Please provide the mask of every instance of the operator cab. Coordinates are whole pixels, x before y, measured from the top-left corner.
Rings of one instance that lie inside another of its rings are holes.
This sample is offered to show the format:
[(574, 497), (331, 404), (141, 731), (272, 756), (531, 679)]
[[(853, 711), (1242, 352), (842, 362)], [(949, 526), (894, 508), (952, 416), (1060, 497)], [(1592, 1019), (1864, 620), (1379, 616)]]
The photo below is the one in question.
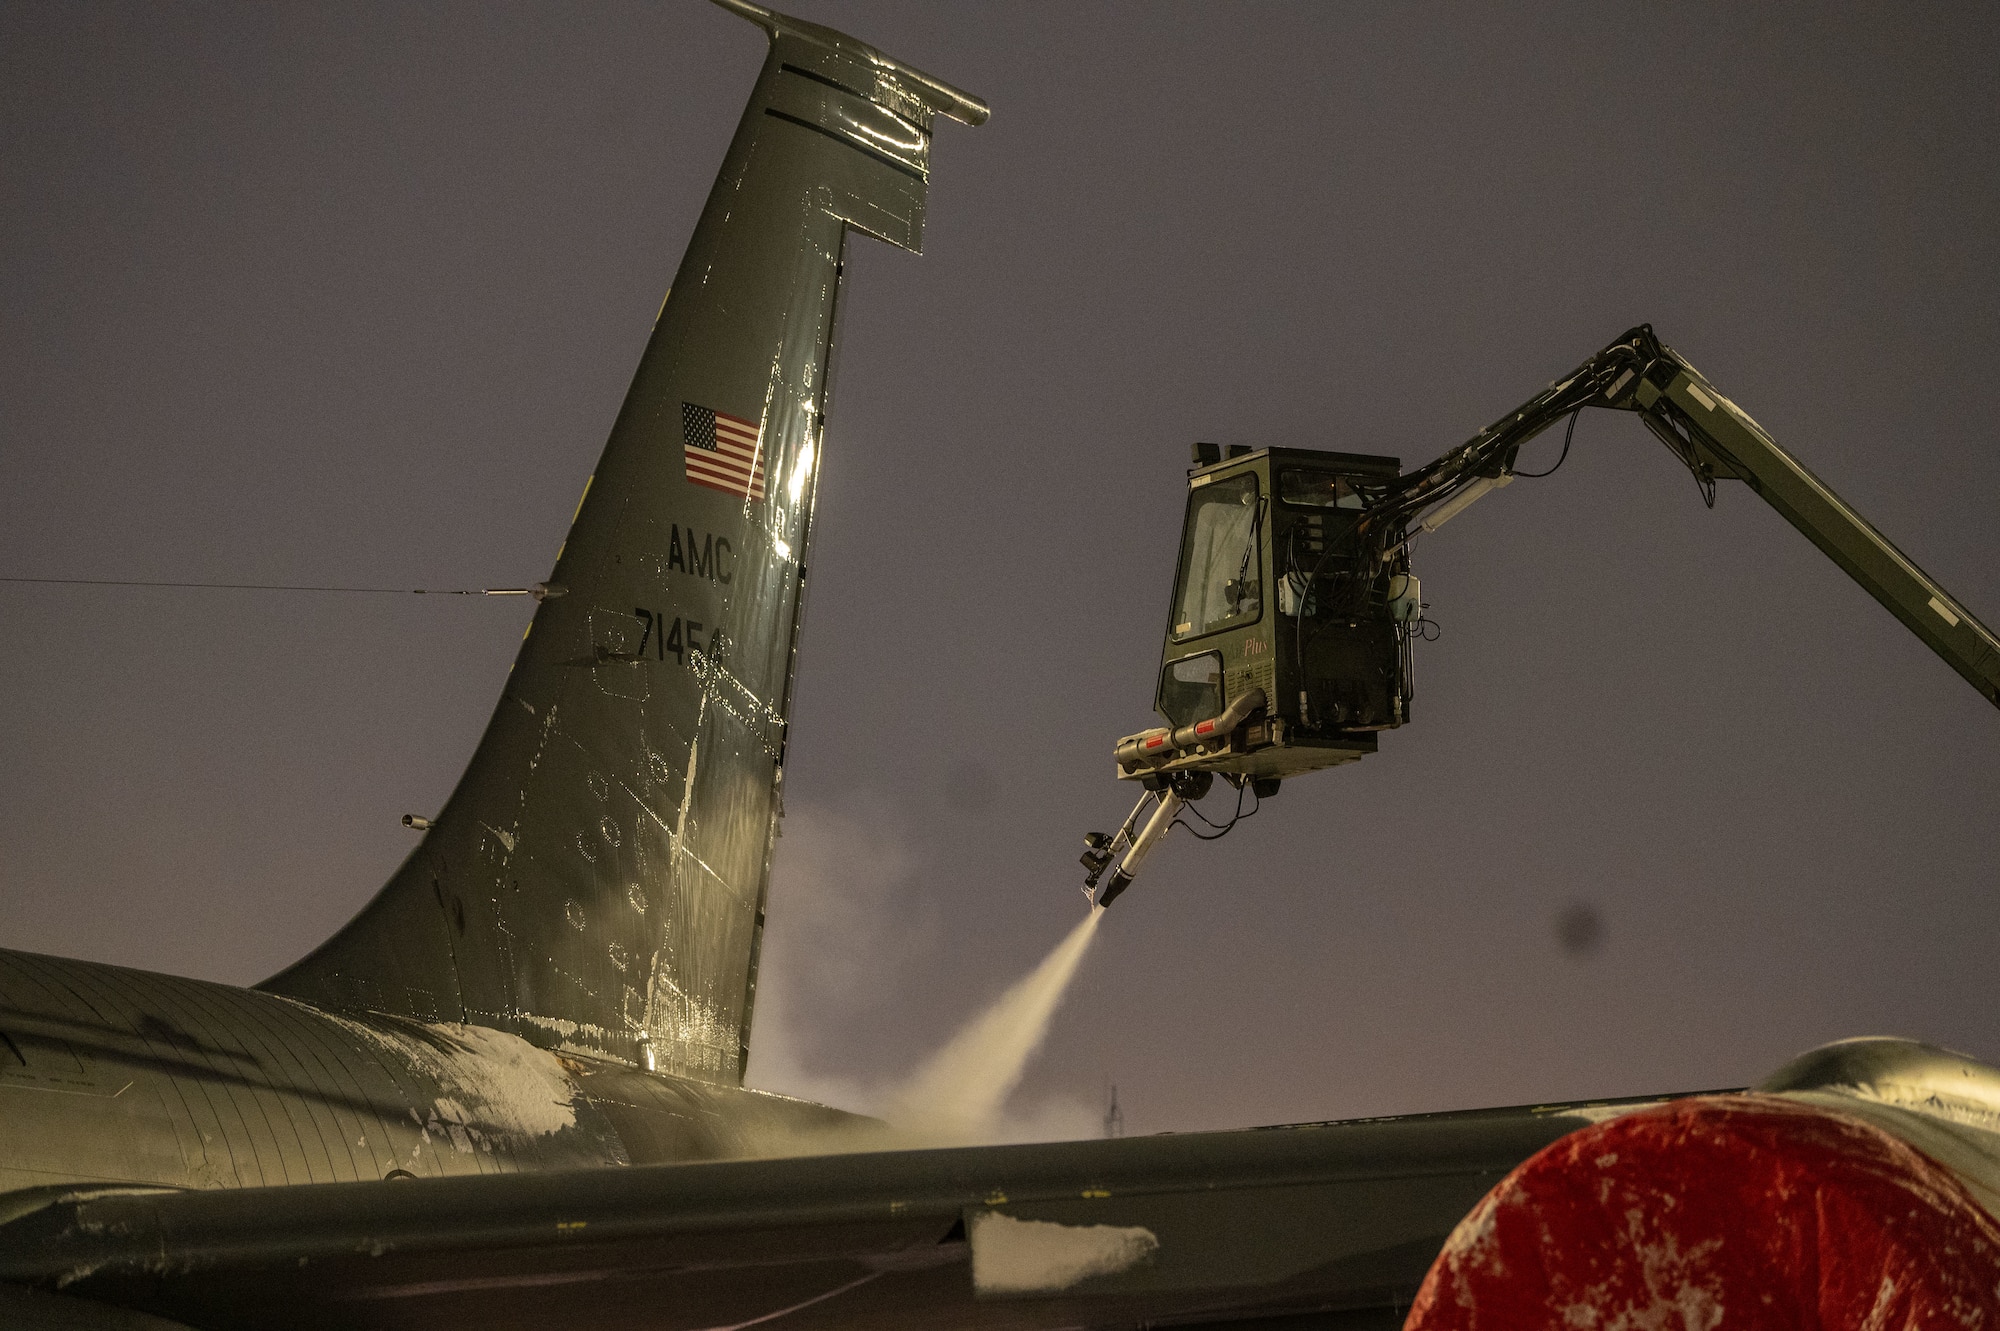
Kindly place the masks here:
[[(1391, 457), (1291, 448), (1246, 449), (1196, 444), (1155, 705), (1167, 728), (1127, 739), (1167, 738), (1150, 745), (1119, 744), (1120, 776), (1157, 785), (1176, 772), (1219, 772), (1236, 784), (1248, 777), (1265, 792), (1276, 790), (1276, 779), (1351, 761), (1375, 750), (1377, 732), (1406, 722), (1410, 692), (1408, 628), (1418, 609), (1406, 553), (1380, 558), (1381, 541), (1363, 541), (1358, 526), (1398, 479), (1401, 461)], [(1176, 733), (1220, 716), (1255, 689), (1264, 699), (1232, 733), (1191, 744), (1175, 744)]]

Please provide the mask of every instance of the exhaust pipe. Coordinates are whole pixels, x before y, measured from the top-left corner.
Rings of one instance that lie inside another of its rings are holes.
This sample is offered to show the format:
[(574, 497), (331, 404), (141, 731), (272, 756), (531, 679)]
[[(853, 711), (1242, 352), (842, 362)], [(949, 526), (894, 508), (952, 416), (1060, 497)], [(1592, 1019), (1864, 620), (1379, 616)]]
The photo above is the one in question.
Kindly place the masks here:
[(1114, 752), (1115, 759), (1127, 772), (1140, 765), (1154, 764), (1171, 759), (1179, 753), (1198, 746), (1224, 740), (1247, 721), (1253, 713), (1266, 706), (1267, 698), (1262, 688), (1254, 688), (1235, 699), (1224, 711), (1216, 716), (1176, 729), (1158, 728), (1127, 737), (1119, 742)]

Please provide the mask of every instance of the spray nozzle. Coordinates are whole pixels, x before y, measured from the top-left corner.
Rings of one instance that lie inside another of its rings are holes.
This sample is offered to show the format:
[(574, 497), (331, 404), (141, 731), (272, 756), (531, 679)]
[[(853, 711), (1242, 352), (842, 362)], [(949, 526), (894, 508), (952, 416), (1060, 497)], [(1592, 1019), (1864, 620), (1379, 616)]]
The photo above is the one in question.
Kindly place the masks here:
[(1086, 851), (1080, 856), (1080, 863), (1087, 869), (1086, 894), (1094, 887), (1099, 877), (1110, 862), (1114, 853), (1111, 836), (1101, 832), (1092, 832), (1085, 834)]

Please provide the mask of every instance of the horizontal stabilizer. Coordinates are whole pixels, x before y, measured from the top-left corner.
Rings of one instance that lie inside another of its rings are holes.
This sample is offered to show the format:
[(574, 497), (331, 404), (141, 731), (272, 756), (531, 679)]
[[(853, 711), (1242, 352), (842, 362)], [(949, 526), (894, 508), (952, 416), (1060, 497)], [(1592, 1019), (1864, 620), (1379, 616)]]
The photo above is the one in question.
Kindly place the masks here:
[(871, 100), (891, 111), (909, 115), (912, 101), (929, 111), (973, 126), (983, 124), (991, 113), (985, 101), (922, 72), (840, 32), (785, 15), (746, 0), (714, 0), (719, 5), (763, 27), (774, 40), (786, 35), (821, 48), (827, 53), (852, 63), (858, 72), (873, 76), (857, 81), (874, 86), (862, 89)]

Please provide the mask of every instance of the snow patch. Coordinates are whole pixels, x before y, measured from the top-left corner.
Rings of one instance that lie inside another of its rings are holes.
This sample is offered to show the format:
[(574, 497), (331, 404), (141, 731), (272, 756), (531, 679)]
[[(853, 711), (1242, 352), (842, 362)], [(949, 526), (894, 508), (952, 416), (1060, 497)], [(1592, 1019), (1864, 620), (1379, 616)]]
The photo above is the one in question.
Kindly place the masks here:
[(548, 1136), (576, 1127), (576, 1089), (554, 1055), (514, 1035), (484, 1027), (452, 1023), (438, 1023), (401, 1029), (375, 1026), (325, 1013), (326, 1018), (387, 1052), (435, 1085), (437, 1093), (427, 1128), (448, 1137), (461, 1153), (480, 1147), (491, 1150), (488, 1135)]
[(1490, 1191), (1452, 1230), (1443, 1246), (1443, 1258), (1460, 1262), (1470, 1267), (1482, 1269), (1494, 1275), (1505, 1274), (1505, 1268), (1498, 1256), (1495, 1242), (1499, 1198)]
[(980, 1294), (1052, 1293), (1068, 1289), (1088, 1278), (1124, 1272), (1152, 1257), (1160, 1247), (1156, 1234), (1146, 1228), (1103, 1225), (1075, 1225), (1020, 1219), (987, 1210), (973, 1215), (969, 1228), (974, 1288)]

